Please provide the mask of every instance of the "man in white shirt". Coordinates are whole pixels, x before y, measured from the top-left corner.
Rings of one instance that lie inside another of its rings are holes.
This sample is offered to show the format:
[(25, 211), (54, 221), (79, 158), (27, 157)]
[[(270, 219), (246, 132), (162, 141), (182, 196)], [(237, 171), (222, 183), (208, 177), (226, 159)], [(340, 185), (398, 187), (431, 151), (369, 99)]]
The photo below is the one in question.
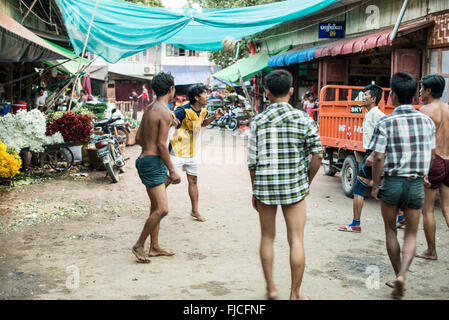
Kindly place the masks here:
[(45, 112), (47, 108), (46, 105), (46, 99), (48, 95), (44, 88), (42, 87), (41, 86), (38, 90), (38, 93), (35, 100), (35, 107), (39, 109), (40, 111)]
[(362, 102), (366, 109), (365, 117), (363, 123), (363, 146), (366, 151), (354, 188), (353, 213), (353, 219), (352, 223), (338, 228), (338, 231), (355, 232), (361, 233), (360, 219), (364, 201), (364, 197), (365, 191), (372, 179), (372, 163), (367, 162), (368, 157), (372, 154), (372, 150), (367, 149), (369, 144), (378, 120), (386, 115), (377, 107), (382, 97), (382, 88), (377, 85), (373, 84), (365, 87), (363, 91), (364, 95)]

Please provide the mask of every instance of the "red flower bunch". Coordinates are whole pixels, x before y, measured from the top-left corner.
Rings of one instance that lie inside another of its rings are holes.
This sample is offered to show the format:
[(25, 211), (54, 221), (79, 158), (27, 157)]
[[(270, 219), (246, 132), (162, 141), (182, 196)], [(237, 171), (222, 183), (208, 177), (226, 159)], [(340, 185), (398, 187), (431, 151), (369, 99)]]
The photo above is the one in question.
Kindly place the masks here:
[(56, 132), (60, 132), (66, 142), (71, 141), (79, 141), (84, 143), (90, 140), (91, 131), (93, 128), (92, 123), (92, 118), (86, 115), (78, 114), (73, 113), (69, 111), (59, 118), (50, 123), (47, 127), (46, 131), (46, 135), (52, 135), (56, 133)]

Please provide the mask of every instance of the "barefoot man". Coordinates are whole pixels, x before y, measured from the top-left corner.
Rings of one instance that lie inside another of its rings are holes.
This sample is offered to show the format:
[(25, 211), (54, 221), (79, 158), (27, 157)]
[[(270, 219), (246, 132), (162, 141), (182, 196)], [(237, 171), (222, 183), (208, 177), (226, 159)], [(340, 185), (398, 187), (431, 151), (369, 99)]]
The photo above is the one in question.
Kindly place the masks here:
[[(171, 161), (167, 144), (169, 130), (175, 123), (171, 113), (166, 104), (172, 99), (175, 93), (174, 80), (170, 74), (160, 73), (152, 79), (152, 88), (157, 97), (156, 101), (145, 111), (140, 126), (136, 135), (136, 141), (142, 148), (142, 152), (136, 161), (136, 167), (142, 182), (145, 186), (151, 202), (151, 206), (150, 215), (145, 224), (141, 234), (135, 245), (133, 246), (132, 251), (137, 258), (138, 262), (149, 263), (150, 261), (149, 257), (159, 256), (163, 255), (168, 256), (174, 255), (174, 253), (161, 249), (158, 241), (158, 237), (161, 219), (168, 214), (168, 204), (165, 184), (167, 180), (174, 184), (180, 183), (181, 179), (175, 171)], [(144, 246), (146, 239), (151, 234), (151, 243), (149, 253), (145, 253)]]
[(420, 111), (430, 117), (433, 121), (436, 127), (436, 143), (435, 158), (432, 166), (429, 171), (428, 176), (424, 178), (425, 186), (425, 195), (423, 213), (423, 225), (427, 243), (427, 249), (416, 257), (433, 260), (437, 260), (435, 238), (436, 228), (434, 214), (434, 207), (437, 191), (439, 190), (441, 206), (442, 211), (449, 228), (449, 128), (449, 105), (440, 100), (445, 87), (445, 80), (442, 76), (435, 74), (424, 76), (421, 82), (421, 88), (420, 93), (424, 104)]
[[(433, 158), (435, 146), (435, 126), (431, 118), (416, 110), (411, 105), (417, 89), (417, 81), (409, 73), (396, 73), (391, 79), (390, 83), (391, 93), (390, 97), (395, 109), (393, 113), (379, 120), (368, 148), (374, 151), (372, 196), (377, 200), (381, 200), (381, 211), (385, 226), (387, 251), (396, 275), (396, 280), (385, 283), (394, 287), (392, 295), (397, 298), (402, 297), (405, 289), (406, 274), (415, 255), (417, 230), (422, 206), (424, 202), (424, 194), (423, 177), (427, 175)], [(405, 211), (405, 226), (404, 241), (401, 260), (400, 246), (397, 237), (396, 217), (399, 209)], [(384, 177), (379, 191), (379, 184), (383, 172)]]
[(264, 274), (267, 285), (267, 299), (276, 299), (278, 290), (273, 281), (273, 244), (275, 236), (275, 221), (277, 206), (281, 206), (286, 224), (288, 241), (290, 249), (291, 283), (290, 299), (311, 299), (304, 295), (300, 295), (300, 288), (305, 266), (304, 246), (303, 239), (306, 216), (306, 209), (305, 198), (309, 191), (309, 186), (320, 167), (322, 158), (322, 147), (316, 124), (312, 118), (305, 113), (295, 109), (288, 103), (293, 93), (293, 77), (287, 70), (277, 70), (272, 72), (266, 77), (265, 92), (271, 103), (266, 110), (255, 117), (251, 124), (251, 129), (248, 144), (248, 166), (252, 183), (253, 193), (252, 201), (254, 209), (259, 213), (261, 232), (260, 255)]
[(174, 117), (180, 122), (170, 141), (170, 154), (175, 170), (183, 169), (187, 173), (188, 187), (188, 191), (191, 201), (192, 210), (190, 216), (203, 223), (206, 219), (199, 214), (199, 193), (197, 184), (198, 176), (198, 163), (196, 155), (196, 147), (198, 138), (202, 127), (208, 126), (211, 122), (224, 115), (222, 108), (217, 109), (211, 117), (206, 118), (208, 112), (206, 106), (208, 102), (207, 88), (202, 85), (195, 85), (189, 88), (188, 93), (189, 103), (177, 108), (173, 113)]

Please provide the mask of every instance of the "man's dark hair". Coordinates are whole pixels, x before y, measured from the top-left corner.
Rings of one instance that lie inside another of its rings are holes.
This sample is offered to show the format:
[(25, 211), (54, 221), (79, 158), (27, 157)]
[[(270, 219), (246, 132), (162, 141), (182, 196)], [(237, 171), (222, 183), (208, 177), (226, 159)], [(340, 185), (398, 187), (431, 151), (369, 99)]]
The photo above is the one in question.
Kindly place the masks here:
[(391, 77), (390, 84), (391, 92), (397, 94), (398, 98), (400, 104), (412, 104), (415, 95), (417, 90), (417, 81), (413, 76), (408, 73), (398, 72)]
[(80, 93), (82, 94), (86, 94), (88, 93), (84, 90), (81, 90)]
[(442, 97), (445, 86), (445, 80), (441, 75), (435, 74), (430, 74), (432, 75), (427, 75), (423, 77), (421, 83), (424, 89), (431, 89), (431, 93), (432, 97), (436, 98), (440, 98)]
[(151, 85), (151, 87), (158, 98), (165, 95), (169, 93), (171, 87), (174, 86), (174, 79), (172, 75), (168, 73), (160, 72), (162, 73), (157, 74), (152, 80)]
[(382, 98), (382, 95), (383, 91), (381, 87), (375, 84), (371, 84), (367, 86), (366, 86), (363, 91), (364, 92), (370, 91), (370, 93), (371, 97), (375, 97), (376, 105), (378, 105)]
[(137, 93), (135, 89), (132, 89), (131, 92), (132, 93), (136, 92)]
[(207, 92), (207, 88), (203, 85), (198, 84), (191, 86), (188, 90), (188, 97), (191, 105), (192, 105), (196, 102), (195, 97), (199, 97), (201, 93), (205, 91)]
[(43, 87), (39, 87), (38, 90), (38, 92), (42, 90), (43, 91), (45, 91), (45, 88)]
[(286, 96), (292, 86), (293, 80), (291, 73), (286, 70), (274, 70), (267, 75), (265, 79), (265, 86), (271, 93), (275, 97), (281, 97)]

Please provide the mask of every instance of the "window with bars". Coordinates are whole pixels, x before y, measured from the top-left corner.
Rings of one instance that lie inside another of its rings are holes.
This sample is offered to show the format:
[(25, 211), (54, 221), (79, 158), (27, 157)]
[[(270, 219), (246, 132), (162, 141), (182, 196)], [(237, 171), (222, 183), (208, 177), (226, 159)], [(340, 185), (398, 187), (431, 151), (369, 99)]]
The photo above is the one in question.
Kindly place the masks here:
[(166, 56), (179, 56), (179, 48), (174, 46), (170, 44), (166, 44)]
[(166, 56), (199, 56), (199, 52), (197, 51), (192, 50), (184, 49), (179, 48), (170, 44), (166, 44)]
[(430, 70), (429, 70), (431, 74), (436, 73), (440, 75), (445, 78), (445, 89), (442, 96), (441, 100), (448, 102), (449, 98), (449, 49), (444, 48), (440, 49), (432, 50), (430, 56)]

